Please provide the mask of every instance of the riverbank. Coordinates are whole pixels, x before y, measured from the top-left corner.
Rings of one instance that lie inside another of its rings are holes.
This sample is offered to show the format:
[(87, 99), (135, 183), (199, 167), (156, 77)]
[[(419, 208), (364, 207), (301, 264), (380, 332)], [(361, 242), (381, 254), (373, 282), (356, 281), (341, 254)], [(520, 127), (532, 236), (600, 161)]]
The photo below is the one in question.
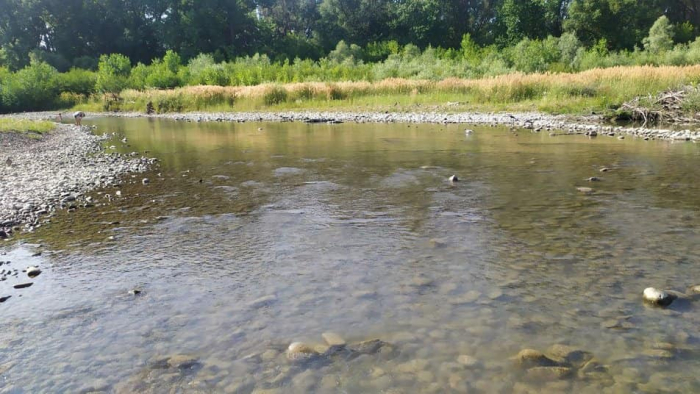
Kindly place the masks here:
[[(126, 118), (147, 117), (189, 122), (287, 122), (332, 123), (352, 122), (357, 123), (427, 123), (472, 125), (505, 126), (530, 130), (534, 132), (547, 132), (553, 137), (563, 135), (614, 136), (618, 137), (631, 136), (647, 140), (700, 141), (700, 130), (692, 129), (648, 128), (644, 127), (618, 126), (607, 124), (602, 116), (596, 115), (581, 116), (565, 115), (552, 115), (535, 112), (511, 113), (481, 113), (465, 112), (461, 113), (431, 112), (384, 112), (362, 111), (352, 112), (330, 111), (288, 111), (284, 112), (199, 112), (156, 114), (149, 115), (137, 112), (105, 112), (89, 113), (87, 117), (122, 117)], [(57, 115), (53, 112), (35, 112), (11, 115), (28, 119), (51, 119)]]
[[(55, 211), (62, 208), (73, 210), (92, 207), (95, 202), (85, 194), (95, 189), (119, 183), (120, 175), (131, 172), (143, 172), (153, 163), (152, 159), (141, 157), (129, 157), (115, 153), (106, 153), (100, 144), (108, 137), (93, 135), (89, 128), (70, 125), (55, 124), (55, 129), (40, 136), (31, 137), (21, 133), (9, 132), (0, 134), (0, 207), (0, 238), (7, 238), (24, 226), (24, 230), (31, 231), (49, 220)], [(19, 117), (27, 120), (32, 117)]]

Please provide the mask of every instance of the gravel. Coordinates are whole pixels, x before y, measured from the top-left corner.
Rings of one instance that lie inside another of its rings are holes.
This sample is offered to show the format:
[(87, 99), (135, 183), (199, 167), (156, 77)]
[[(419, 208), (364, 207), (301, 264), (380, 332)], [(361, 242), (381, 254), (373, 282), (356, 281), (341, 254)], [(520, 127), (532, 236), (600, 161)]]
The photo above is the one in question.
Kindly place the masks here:
[(0, 237), (7, 237), (24, 226), (24, 231), (31, 231), (38, 227), (58, 209), (64, 208), (75, 209), (79, 207), (91, 207), (89, 199), (84, 195), (94, 189), (119, 183), (120, 174), (145, 171), (156, 160), (143, 157), (129, 157), (115, 153), (108, 154), (103, 151), (101, 142), (107, 139), (107, 135), (98, 136), (91, 133), (90, 127), (66, 125), (58, 125), (54, 131), (40, 138), (32, 138), (16, 133), (0, 133)]

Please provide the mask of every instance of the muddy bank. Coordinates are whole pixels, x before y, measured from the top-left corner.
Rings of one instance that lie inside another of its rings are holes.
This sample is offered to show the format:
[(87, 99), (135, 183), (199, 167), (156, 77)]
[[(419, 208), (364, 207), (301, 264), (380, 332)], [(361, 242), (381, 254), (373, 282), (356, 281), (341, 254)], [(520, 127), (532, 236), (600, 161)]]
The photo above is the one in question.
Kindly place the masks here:
[(6, 238), (23, 226), (25, 231), (31, 231), (49, 219), (57, 209), (74, 209), (89, 208), (92, 204), (92, 200), (84, 195), (95, 188), (118, 184), (120, 175), (131, 172), (143, 172), (155, 161), (142, 157), (128, 157), (114, 153), (105, 153), (100, 143), (109, 137), (93, 135), (89, 128), (69, 125), (58, 125), (54, 131), (40, 138), (34, 138), (14, 133), (0, 133), (0, 238)]
[[(148, 115), (140, 113), (90, 113), (87, 117), (101, 117), (106, 116), (131, 118), (136, 117), (150, 117), (192, 122), (216, 121), (221, 122), (248, 122), (252, 121), (275, 122), (339, 123), (343, 122), (366, 123), (432, 123), (476, 125), (505, 125), (518, 128), (530, 129), (535, 132), (551, 132), (555, 135), (570, 134), (621, 136), (627, 135), (652, 140), (700, 141), (700, 131), (688, 129), (678, 130), (663, 128), (630, 127), (614, 126), (604, 123), (604, 118), (600, 116), (551, 115), (533, 112), (527, 113), (445, 113), (437, 112), (415, 113), (391, 112), (336, 112), (291, 111), (287, 112), (252, 112), (214, 113), (198, 112)], [(56, 113), (39, 112), (14, 115), (32, 119), (55, 119)]]

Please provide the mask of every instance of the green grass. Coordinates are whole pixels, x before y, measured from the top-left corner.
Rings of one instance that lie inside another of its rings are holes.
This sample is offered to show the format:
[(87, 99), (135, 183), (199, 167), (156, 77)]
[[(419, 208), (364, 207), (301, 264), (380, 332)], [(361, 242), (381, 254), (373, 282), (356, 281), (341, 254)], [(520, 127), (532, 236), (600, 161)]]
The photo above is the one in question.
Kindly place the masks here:
[(48, 121), (40, 121), (6, 118), (0, 118), (0, 132), (12, 132), (24, 134), (42, 135), (51, 131), (55, 128), (55, 123)]

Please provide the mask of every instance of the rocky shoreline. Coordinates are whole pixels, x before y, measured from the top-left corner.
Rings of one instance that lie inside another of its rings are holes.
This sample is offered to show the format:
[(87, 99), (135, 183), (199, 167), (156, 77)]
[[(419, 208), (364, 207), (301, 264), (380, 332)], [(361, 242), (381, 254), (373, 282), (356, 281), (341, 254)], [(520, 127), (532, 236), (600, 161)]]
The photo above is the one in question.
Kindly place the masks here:
[(89, 127), (58, 124), (55, 130), (39, 138), (35, 138), (15, 133), (0, 133), (0, 238), (7, 238), (24, 226), (24, 231), (31, 231), (45, 223), (53, 215), (56, 210), (61, 208), (73, 210), (92, 206), (92, 200), (85, 194), (97, 188), (118, 184), (121, 174), (145, 171), (155, 160), (143, 157), (131, 157), (115, 153), (105, 153), (101, 143), (108, 138), (108, 134), (99, 136), (92, 133)]
[[(623, 137), (627, 135), (648, 140), (667, 140), (700, 142), (700, 130), (635, 127), (627, 127), (605, 124), (603, 117), (594, 115), (588, 116), (552, 115), (534, 112), (518, 113), (455, 113), (433, 112), (345, 112), (289, 111), (287, 112), (237, 112), (215, 113), (197, 112), (148, 115), (134, 112), (114, 113), (105, 112), (87, 114), (93, 117), (122, 117), (127, 118), (148, 117), (191, 122), (296, 122), (319, 123), (420, 123), (507, 126), (532, 130), (534, 132), (549, 132), (551, 136), (566, 135), (581, 135), (596, 136), (601, 135)], [(12, 115), (31, 119), (54, 119), (57, 113), (38, 112)]]

